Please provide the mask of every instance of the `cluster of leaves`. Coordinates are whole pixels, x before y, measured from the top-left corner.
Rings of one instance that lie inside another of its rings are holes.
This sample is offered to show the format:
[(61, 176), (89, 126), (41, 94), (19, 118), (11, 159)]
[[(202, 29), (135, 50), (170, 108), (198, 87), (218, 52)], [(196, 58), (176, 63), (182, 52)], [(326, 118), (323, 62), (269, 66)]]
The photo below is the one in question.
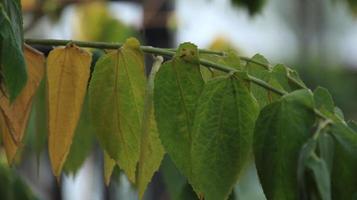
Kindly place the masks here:
[[(130, 37), (121, 48), (108, 51), (99, 58), (91, 73), (92, 54), (72, 43), (53, 49), (46, 59), (42, 54), (28, 46), (23, 46), (21, 32), (14, 25), (22, 24), (9, 12), (20, 5), (9, 0), (1, 4), (1, 72), (3, 76), (0, 103), (0, 124), (3, 144), (9, 164), (13, 162), (21, 148), (35, 93), (38, 88), (45, 88), (46, 101), (47, 109), (40, 106), (36, 111), (37, 118), (47, 110), (48, 133), (48, 149), (53, 173), (58, 179), (63, 171), (75, 171), (80, 164), (71, 153), (80, 151), (86, 145), (79, 139), (90, 138), (89, 132), (94, 131), (105, 155), (105, 183), (109, 182), (114, 166), (119, 166), (138, 189), (140, 199), (166, 152), (180, 172), (185, 176), (198, 198), (208, 200), (227, 199), (247, 164), (254, 157), (260, 181), (267, 199), (298, 199), (302, 198), (333, 199), (351, 199), (357, 193), (356, 171), (357, 161), (357, 125), (353, 122), (345, 123), (341, 110), (336, 107), (326, 89), (318, 88), (313, 92), (308, 89), (295, 71), (281, 64), (271, 67), (267, 60), (260, 54), (244, 61), (232, 51), (222, 55), (200, 55), (196, 45), (183, 42), (170, 60), (164, 62), (162, 57), (156, 58), (150, 74), (146, 78), (144, 67), (144, 54), (138, 40)], [(203, 65), (201, 63), (211, 63), (215, 66), (229, 66), (229, 74)], [(45, 76), (45, 85), (40, 83)]]

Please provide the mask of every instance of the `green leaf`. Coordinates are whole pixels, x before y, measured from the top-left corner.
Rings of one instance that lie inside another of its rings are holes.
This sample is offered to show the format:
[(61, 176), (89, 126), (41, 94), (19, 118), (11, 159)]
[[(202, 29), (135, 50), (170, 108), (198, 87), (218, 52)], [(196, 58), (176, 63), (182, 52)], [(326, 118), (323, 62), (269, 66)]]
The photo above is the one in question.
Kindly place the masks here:
[(247, 88), (244, 81), (237, 79), (234, 75), (231, 76), (214, 79), (207, 83), (198, 101), (194, 123), (192, 149), (192, 156), (193, 186), (197, 189), (198, 193), (208, 200), (227, 199), (234, 185), (250, 157), (254, 126), (258, 113), (258, 104)]
[[(26, 84), (27, 80), (26, 64), (24, 58), (22, 50), (22, 33), (18, 33), (14, 28), (12, 24), (13, 23), (5, 11), (1, 3), (0, 5), (0, 28), (1, 26), (0, 35), (0, 63), (2, 76), (4, 79), (5, 85), (11, 102), (16, 98)], [(7, 3), (14, 3), (12, 0)], [(20, 11), (18, 14), (21, 15)]]
[(329, 170), (329, 172), (331, 172), (333, 167), (334, 147), (335, 146), (333, 138), (330, 134), (324, 133), (320, 135), (318, 139), (319, 155), (326, 163)]
[(302, 146), (302, 147), (299, 154), (297, 169), (297, 178), (299, 189), (300, 194), (299, 195), (301, 199), (308, 199), (308, 193), (309, 193), (308, 189), (312, 190), (305, 185), (309, 182), (307, 182), (306, 175), (305, 174), (307, 162), (311, 155), (314, 151), (316, 147), (317, 143), (316, 140), (310, 139)]
[(272, 70), (272, 77), (277, 80), (277, 81), (282, 87), (285, 91), (289, 92), (293, 91), (293, 90), (289, 84), (288, 73), (288, 69), (285, 65), (279, 64), (275, 66), (274, 66)]
[(81, 114), (80, 119), (78, 123), (70, 150), (65, 163), (64, 168), (65, 172), (69, 174), (75, 174), (80, 168), (89, 154), (92, 149), (94, 142), (94, 133), (91, 121), (90, 120), (90, 115), (88, 105), (88, 96), (86, 96), (83, 105)]
[(323, 109), (323, 108), (332, 113), (334, 113), (334, 109), (335, 109), (334, 103), (332, 97), (326, 88), (319, 87), (315, 89), (314, 94), (314, 98), (315, 104), (318, 110), (319, 109)]
[[(267, 67), (251, 62), (248, 61), (245, 67), (245, 69), (248, 73), (248, 74), (267, 82), (270, 80), (271, 75), (269, 70)], [(261, 108), (270, 103), (270, 101), (269, 92), (265, 89), (260, 86), (253, 84), (252, 83), (251, 90), (253, 94), (257, 100)], [(259, 62), (266, 65), (269, 65), (269, 62), (262, 55), (258, 54), (257, 54), (251, 58), (253, 59), (251, 60)]]
[(348, 124), (348, 125), (351, 129), (355, 131), (356, 134), (357, 132), (357, 122), (353, 121), (349, 121)]
[(15, 35), (15, 38), (20, 48), (21, 49), (22, 49), (23, 39), (23, 22), (21, 8), (21, 0), (2, 0), (1, 5), (3, 6), (6, 13), (10, 20), (13, 31)]
[(317, 158), (319, 157), (310, 156), (306, 163), (307, 167), (311, 170), (314, 176), (320, 196), (322, 200), (331, 200), (331, 193), (330, 174), (326, 163), (323, 159)]
[(286, 200), (298, 198), (296, 173), (299, 153), (300, 149), (306, 140), (309, 138), (311, 130), (315, 120), (315, 116), (313, 110), (313, 99), (310, 90), (298, 90), (284, 96), (279, 100), (267, 106), (261, 111), (255, 126), (254, 147), (255, 159), (259, 177), (265, 194), (268, 199), (282, 199)]
[[(186, 177), (190, 177), (191, 171), (191, 161), (189, 158), (191, 154), (192, 129), (195, 109), (197, 105), (197, 101), (203, 88), (204, 82), (201, 75), (198, 62), (197, 47), (190, 43), (183, 43), (180, 46), (178, 51), (172, 60), (164, 63), (158, 72), (155, 79), (154, 96), (154, 103), (155, 115), (160, 137), (161, 140), (166, 151), (170, 156), (177, 167)], [(186, 54), (197, 55), (195, 56), (186, 56)]]
[(336, 144), (334, 160), (334, 164), (332, 172), (332, 199), (353, 199), (357, 193), (357, 163), (356, 152), (354, 146), (351, 142), (355, 142), (357, 135), (352, 129), (348, 127), (344, 124), (339, 123), (335, 123), (332, 128), (331, 131), (338, 142)]
[(164, 155), (164, 150), (160, 141), (156, 123), (154, 116), (153, 103), (153, 97), (154, 81), (156, 73), (159, 69), (163, 60), (163, 57), (156, 57), (156, 58), (150, 73), (146, 90), (143, 115), (142, 124), (142, 130), (140, 152), (140, 156), (138, 165), (138, 169), (137, 184), (139, 192), (139, 198), (142, 199), (146, 188), (152, 177), (155, 171), (157, 171), (160, 165)]
[(334, 122), (331, 127), (331, 131), (337, 142), (341, 144), (344, 149), (349, 152), (357, 158), (357, 135), (353, 129), (349, 127), (343, 122)]
[(135, 183), (136, 166), (139, 159), (140, 146), (141, 126), (145, 91), (146, 79), (144, 71), (144, 58), (143, 54), (139, 48), (139, 43), (135, 38), (131, 38), (126, 41), (123, 47), (100, 58), (95, 67), (89, 87), (89, 104), (91, 112), (92, 120), (97, 136), (102, 147), (106, 150), (110, 157), (117, 161), (121, 169), (123, 169), (131, 182)]

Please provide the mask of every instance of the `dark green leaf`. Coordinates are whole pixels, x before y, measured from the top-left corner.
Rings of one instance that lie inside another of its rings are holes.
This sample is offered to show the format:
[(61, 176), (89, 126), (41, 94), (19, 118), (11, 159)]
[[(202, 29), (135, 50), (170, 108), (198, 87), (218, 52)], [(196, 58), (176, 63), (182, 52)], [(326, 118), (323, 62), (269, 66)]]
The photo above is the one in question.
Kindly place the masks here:
[(312, 172), (314, 176), (320, 196), (322, 200), (330, 200), (331, 198), (331, 193), (330, 174), (328, 168), (324, 160), (321, 159), (316, 157), (309, 157), (309, 158), (307, 162), (307, 166)]
[(192, 148), (192, 159), (193, 185), (197, 189), (198, 193), (208, 200), (227, 199), (242, 170), (246, 165), (250, 157), (254, 125), (258, 112), (258, 104), (248, 90), (244, 81), (238, 79), (234, 76), (228, 76), (214, 79), (207, 83), (198, 101), (194, 124)]
[(264, 4), (265, 0), (232, 0), (232, 2), (234, 5), (238, 5), (242, 6), (247, 7), (248, 10), (251, 15), (253, 15), (260, 11), (262, 8)]
[(348, 124), (348, 125), (351, 129), (355, 131), (356, 134), (357, 132), (357, 122), (353, 121), (349, 121)]
[(316, 140), (310, 139), (302, 146), (302, 147), (300, 151), (299, 156), (297, 170), (297, 179), (300, 192), (300, 195), (301, 199), (307, 199), (308, 197), (308, 189), (306, 185), (307, 180), (306, 179), (305, 174), (306, 164), (309, 158), (314, 151), (316, 147)]
[(254, 144), (255, 159), (259, 177), (265, 194), (268, 199), (280, 199), (289, 200), (298, 198), (296, 173), (299, 153), (302, 146), (311, 134), (311, 129), (315, 120), (315, 116), (313, 110), (313, 99), (310, 90), (298, 90), (284, 96), (278, 101), (266, 106), (261, 112), (256, 123), (255, 129)]
[(75, 174), (80, 168), (89, 154), (93, 146), (94, 142), (94, 130), (92, 124), (90, 120), (90, 115), (88, 105), (88, 98), (87, 95), (83, 104), (81, 115), (78, 123), (70, 150), (65, 163), (64, 168), (65, 172), (69, 174)]
[(326, 163), (328, 168), (331, 173), (332, 170), (334, 153), (334, 142), (333, 138), (330, 134), (324, 133), (320, 135), (318, 139), (319, 155)]
[(204, 82), (201, 75), (198, 60), (198, 55), (197, 47), (190, 43), (185, 43), (180, 45), (179, 50), (171, 61), (165, 62), (161, 67), (155, 78), (154, 97), (154, 103), (155, 115), (160, 137), (161, 140), (166, 151), (170, 156), (177, 167), (186, 177), (190, 177), (191, 171), (191, 161), (189, 158), (191, 154), (192, 129), (195, 109), (197, 105), (197, 101), (203, 88)]
[[(10, 101), (13, 101), (21, 91), (25, 85), (27, 80), (26, 64), (24, 58), (22, 50), (21, 35), (18, 34), (12, 25), (12, 22), (0, 3), (0, 43), (1, 52), (0, 57), (0, 61), (2, 77), (3, 78), (9, 95)], [(15, 2), (11, 1), (10, 4)]]
[(357, 135), (354, 131), (343, 124), (337, 124), (333, 126), (331, 131), (337, 140), (335, 151), (333, 171), (332, 172), (332, 199), (354, 199), (357, 192), (357, 162), (356, 153), (353, 146), (350, 142), (355, 141)]

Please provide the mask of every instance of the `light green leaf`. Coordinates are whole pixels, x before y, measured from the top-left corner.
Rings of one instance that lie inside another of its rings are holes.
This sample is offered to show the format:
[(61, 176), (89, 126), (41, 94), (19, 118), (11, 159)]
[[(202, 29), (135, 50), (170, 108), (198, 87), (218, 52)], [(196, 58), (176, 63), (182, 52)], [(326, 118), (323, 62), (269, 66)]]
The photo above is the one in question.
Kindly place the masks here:
[(135, 183), (136, 166), (139, 159), (140, 146), (141, 126), (145, 91), (146, 79), (144, 71), (144, 58), (143, 54), (139, 48), (139, 43), (135, 38), (131, 38), (126, 41), (123, 47), (100, 58), (95, 67), (89, 88), (89, 104), (91, 112), (92, 120), (98, 138), (101, 145), (107, 152), (110, 157), (117, 161), (121, 169), (123, 169), (131, 182)]
[(159, 69), (163, 60), (163, 57), (156, 57), (156, 58), (150, 73), (146, 90), (143, 115), (142, 124), (142, 130), (140, 151), (141, 151), (138, 165), (138, 169), (137, 184), (139, 192), (139, 198), (142, 199), (147, 186), (151, 179), (154, 173), (159, 167), (164, 155), (164, 150), (160, 141), (156, 123), (154, 116), (153, 103), (153, 97), (154, 81), (156, 73)]
[(246, 86), (244, 81), (238, 79), (233, 75), (226, 77), (218, 78), (214, 79), (207, 83), (198, 101), (194, 123), (192, 149), (192, 159), (193, 185), (197, 192), (207, 200), (227, 199), (242, 170), (246, 165), (250, 157), (254, 126), (258, 113), (258, 105)]
[[(251, 62), (248, 61), (245, 67), (245, 69), (248, 73), (248, 74), (267, 82), (270, 80), (271, 75), (269, 70), (267, 67)], [(257, 85), (253, 84), (252, 83), (251, 90), (254, 96), (257, 100), (261, 108), (270, 103), (269, 92), (265, 89)], [(254, 62), (255, 61), (259, 62), (263, 64), (269, 65), (269, 63), (266, 58), (259, 54), (257, 54), (251, 58)]]
[(261, 111), (255, 126), (254, 147), (255, 159), (259, 177), (265, 194), (268, 199), (280, 199), (289, 200), (298, 198), (297, 183), (296, 175), (298, 159), (300, 149), (304, 143), (310, 136), (310, 132), (315, 120), (315, 116), (313, 110), (313, 99), (310, 90), (298, 90), (284, 96), (279, 100), (267, 106)]
[(331, 131), (337, 142), (341, 144), (344, 149), (349, 152), (357, 158), (357, 135), (353, 129), (349, 127), (343, 122), (335, 122), (331, 127)]
[[(157, 74), (155, 79), (154, 96), (154, 103), (155, 115), (160, 137), (161, 140), (166, 151), (170, 156), (177, 167), (186, 177), (190, 177), (191, 171), (191, 161), (189, 157), (191, 153), (192, 130), (194, 114), (197, 104), (197, 100), (203, 88), (204, 82), (201, 75), (199, 65), (197, 61), (197, 47), (190, 43), (184, 43), (180, 45), (179, 50), (172, 60), (164, 63)], [(187, 57), (184, 54), (192, 51), (196, 57), (191, 56)]]
[[(6, 12), (4, 7), (0, 4), (0, 59), (1, 72), (3, 76), (8, 95), (11, 102), (17, 97), (25, 85), (27, 81), (26, 62), (25, 64), (24, 56), (22, 50), (22, 35), (15, 30), (11, 20)], [(15, 3), (11, 1), (7, 3)], [(19, 11), (18, 15), (22, 15)]]

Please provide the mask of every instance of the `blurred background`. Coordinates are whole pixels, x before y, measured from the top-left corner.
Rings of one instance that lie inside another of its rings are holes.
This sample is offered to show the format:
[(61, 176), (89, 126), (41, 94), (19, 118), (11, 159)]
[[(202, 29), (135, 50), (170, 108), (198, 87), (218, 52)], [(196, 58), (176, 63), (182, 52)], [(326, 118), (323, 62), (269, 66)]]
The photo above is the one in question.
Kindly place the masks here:
[[(159, 47), (176, 47), (181, 42), (190, 41), (202, 48), (220, 50), (235, 49), (242, 55), (250, 57), (257, 53), (264, 55), (272, 64), (282, 63), (294, 68), (298, 71), (308, 86), (312, 89), (319, 85), (329, 89), (336, 103), (343, 111), (347, 119), (357, 120), (357, 0), (146, 0), (118, 0), (114, 1), (96, 0), (22, 0), (25, 38), (36, 38), (73, 39), (90, 41), (121, 42), (131, 36), (139, 38), (143, 44)], [(85, 104), (69, 157), (70, 162), (65, 164), (65, 172), (59, 183), (55, 180), (50, 169), (46, 143), (46, 132), (44, 98), (44, 84), (42, 83), (34, 102), (26, 137), (25, 146), (15, 167), (8, 168), (4, 154), (0, 148), (0, 199), (89, 200), (109, 200), (120, 199), (129, 200), (138, 198), (135, 189), (117, 167), (114, 171), (111, 183), (108, 187), (103, 184), (103, 154), (98, 146), (92, 129), (85, 114), (87, 112)], [(165, 200), (196, 199), (185, 179), (177, 170), (167, 155), (162, 163), (160, 170), (154, 177), (145, 195), (144, 200)], [(229, 198), (240, 200), (257, 200), (264, 199), (257, 177), (254, 164), (250, 164)], [(52, 49), (42, 46), (35, 47), (47, 54)], [(92, 49), (95, 61), (103, 52)]]

